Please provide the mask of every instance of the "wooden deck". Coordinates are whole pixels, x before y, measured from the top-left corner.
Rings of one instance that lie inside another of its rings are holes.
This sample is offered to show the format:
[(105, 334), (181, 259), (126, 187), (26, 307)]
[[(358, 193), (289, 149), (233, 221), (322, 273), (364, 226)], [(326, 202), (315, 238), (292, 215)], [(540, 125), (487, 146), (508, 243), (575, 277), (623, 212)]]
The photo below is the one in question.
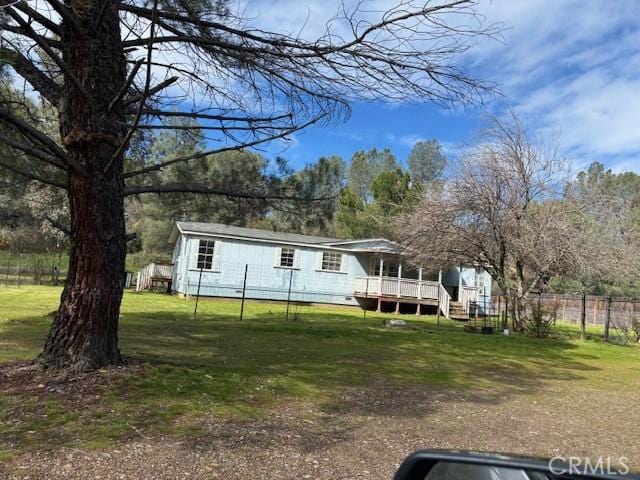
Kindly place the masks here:
[(396, 311), (399, 311), (399, 303), (417, 304), (417, 313), (419, 313), (419, 305), (428, 305), (437, 306), (445, 317), (449, 318), (454, 312), (459, 319), (461, 311), (468, 315), (471, 303), (478, 300), (479, 289), (475, 287), (462, 286), (459, 290), (459, 298), (455, 303), (448, 292), (440, 282), (417, 280), (383, 276), (369, 276), (365, 277), (355, 277), (353, 286), (354, 296), (363, 299), (369, 299), (374, 298), (378, 300), (378, 310), (381, 302), (393, 302), (397, 304)]

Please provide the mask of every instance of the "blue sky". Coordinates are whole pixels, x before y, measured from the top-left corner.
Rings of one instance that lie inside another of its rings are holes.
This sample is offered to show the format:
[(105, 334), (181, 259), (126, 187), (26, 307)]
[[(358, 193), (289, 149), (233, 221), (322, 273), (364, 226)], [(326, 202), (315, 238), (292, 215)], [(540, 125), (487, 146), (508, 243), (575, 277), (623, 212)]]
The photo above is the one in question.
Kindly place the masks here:
[(339, 155), (348, 161), (356, 150), (361, 150), (390, 148), (400, 162), (405, 163), (411, 149), (417, 141), (435, 138), (441, 143), (443, 150), (449, 157), (454, 158), (456, 153), (481, 125), (481, 121), (485, 114), (483, 110), (477, 109), (462, 112), (446, 110), (432, 104), (393, 105), (378, 102), (374, 103), (357, 103), (352, 105), (352, 114), (345, 123), (334, 123), (324, 127), (313, 127), (295, 135), (289, 145), (271, 145), (267, 152), (280, 155), (288, 159), (293, 166), (298, 167), (315, 161), (322, 156)]
[[(562, 152), (579, 168), (597, 159), (616, 171), (632, 170), (640, 173), (640, 1), (576, 0), (480, 0), (478, 8), (488, 23), (503, 22), (502, 40), (482, 39), (458, 61), (481, 79), (499, 83), (503, 95), (490, 99), (485, 105), (451, 111), (431, 104), (409, 105), (374, 103), (354, 103), (352, 115), (346, 122), (325, 127), (313, 127), (296, 135), (285, 151), (281, 144), (270, 145), (267, 152), (280, 154), (299, 167), (324, 155), (337, 154), (348, 160), (357, 149), (390, 147), (403, 162), (415, 140), (434, 138), (439, 140), (451, 157), (480, 130), (487, 114), (501, 115), (508, 109), (513, 109), (533, 132), (557, 138)], [(259, 26), (276, 30), (296, 31), (304, 24), (304, 34), (311, 37), (322, 28), (340, 4), (329, 0), (251, 0), (245, 6)], [(395, 4), (395, 0), (387, 1), (373, 0), (377, 7)]]

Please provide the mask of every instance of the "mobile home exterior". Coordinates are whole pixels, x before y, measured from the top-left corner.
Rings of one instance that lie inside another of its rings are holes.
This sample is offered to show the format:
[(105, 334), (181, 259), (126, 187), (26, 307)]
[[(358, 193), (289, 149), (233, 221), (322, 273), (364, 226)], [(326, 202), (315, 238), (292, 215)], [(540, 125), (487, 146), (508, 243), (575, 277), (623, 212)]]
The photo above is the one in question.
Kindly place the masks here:
[(392, 307), (398, 312), (401, 305), (411, 304), (418, 314), (422, 306), (430, 305), (442, 309), (443, 314), (449, 315), (451, 307), (458, 299), (485, 304), (491, 297), (491, 278), (484, 270), (472, 267), (452, 267), (428, 276), (418, 267), (413, 267), (404, 261), (399, 246), (384, 238), (351, 240), (276, 232), (211, 223), (189, 222), (177, 222), (173, 227), (170, 240), (174, 245), (172, 279), (173, 290), (180, 294), (219, 297), (241, 297), (244, 289), (247, 298), (270, 300), (293, 300), (303, 302), (369, 306), (381, 309)]

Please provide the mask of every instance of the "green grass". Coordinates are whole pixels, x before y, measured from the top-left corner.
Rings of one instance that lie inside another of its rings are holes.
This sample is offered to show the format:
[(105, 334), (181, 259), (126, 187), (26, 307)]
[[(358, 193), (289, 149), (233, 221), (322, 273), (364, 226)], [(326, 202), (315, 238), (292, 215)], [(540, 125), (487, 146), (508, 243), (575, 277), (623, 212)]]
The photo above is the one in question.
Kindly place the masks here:
[[(128, 292), (124, 297), (120, 327), (120, 343), (122, 354), (145, 361), (143, 372), (123, 374), (109, 388), (94, 392), (100, 399), (88, 402), (81, 411), (66, 404), (64, 397), (49, 394), (38, 397), (0, 395), (0, 462), (14, 452), (66, 445), (101, 448), (140, 431), (178, 436), (200, 435), (197, 418), (208, 415), (227, 417), (259, 417), (281, 402), (313, 401), (325, 405), (340, 404), (341, 392), (349, 388), (393, 388), (405, 386), (432, 385), (454, 391), (473, 389), (492, 393), (497, 399), (506, 392), (533, 396), (548, 387), (571, 382), (571, 388), (636, 389), (640, 386), (640, 348), (615, 346), (594, 339), (582, 342), (576, 339), (576, 326), (562, 325), (555, 338), (542, 340), (524, 336), (464, 334), (461, 325), (441, 318), (439, 328), (434, 317), (403, 316), (411, 328), (393, 329), (381, 325), (389, 315), (368, 312), (365, 320), (361, 310), (344, 307), (293, 306), (297, 320), (285, 321), (283, 304), (248, 302), (243, 322), (238, 320), (240, 302), (229, 300), (200, 300), (197, 320), (193, 320), (193, 301), (160, 294)], [(60, 295), (60, 288), (38, 287), (15, 289), (0, 287), (0, 363), (34, 358), (40, 350)]]

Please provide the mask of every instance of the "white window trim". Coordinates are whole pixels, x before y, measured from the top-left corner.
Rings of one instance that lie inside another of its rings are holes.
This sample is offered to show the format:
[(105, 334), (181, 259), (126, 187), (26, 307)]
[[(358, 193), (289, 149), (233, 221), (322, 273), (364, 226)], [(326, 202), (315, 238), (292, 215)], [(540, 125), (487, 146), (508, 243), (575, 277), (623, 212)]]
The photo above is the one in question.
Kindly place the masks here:
[[(318, 263), (316, 271), (320, 272), (336, 274), (347, 274), (345, 260), (347, 258), (345, 254), (341, 252), (332, 252), (320, 251), (318, 257)], [(325, 253), (330, 254), (336, 254), (340, 255), (340, 269), (338, 270), (323, 269), (322, 266), (323, 261), (323, 257)]]
[[(197, 272), (217, 273), (221, 273), (220, 260), (220, 247), (222, 242), (216, 239), (215, 240), (207, 238), (195, 238), (191, 240), (194, 242), (192, 254), (192, 260), (190, 261), (189, 270)], [(201, 268), (203, 269), (197, 268), (199, 252), (199, 246), (201, 241), (214, 241), (214, 248), (212, 258), (211, 268)]]
[[(276, 249), (276, 256), (274, 264), (274, 268), (278, 269), (291, 270), (300, 270), (299, 262), (300, 250), (294, 247), (290, 246), (283, 246)], [(294, 251), (293, 266), (285, 266), (281, 265), (282, 254), (282, 250), (286, 248)]]

